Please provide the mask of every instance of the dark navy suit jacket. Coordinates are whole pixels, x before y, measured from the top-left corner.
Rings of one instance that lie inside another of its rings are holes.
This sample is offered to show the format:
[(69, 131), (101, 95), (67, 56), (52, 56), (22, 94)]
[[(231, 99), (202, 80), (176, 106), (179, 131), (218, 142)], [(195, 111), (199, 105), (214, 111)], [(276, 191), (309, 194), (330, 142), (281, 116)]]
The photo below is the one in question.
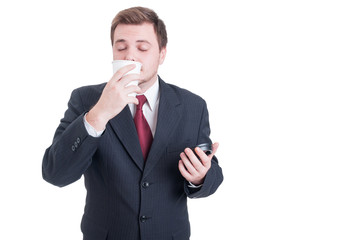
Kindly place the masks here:
[(191, 147), (201, 143), (211, 143), (207, 108), (204, 100), (188, 91), (166, 83), (160, 79), (160, 95), (157, 125), (153, 142), (147, 160), (144, 162), (135, 126), (128, 106), (108, 123), (105, 131), (100, 138), (94, 138), (87, 134), (83, 121), (83, 117), (96, 103), (100, 97), (105, 84), (84, 87), (74, 90), (69, 101), (67, 110), (55, 134), (52, 145), (46, 150), (43, 160), (42, 168), (43, 178), (50, 183), (62, 187), (74, 182), (84, 174), (85, 185), (87, 190), (86, 204), (81, 226), (83, 234), (85, 240), (168, 240), (172, 239), (179, 240), (189, 239), (190, 233), (190, 227), (187, 208), (187, 197), (192, 198), (206, 197), (214, 193), (223, 180), (223, 176), (216, 157), (212, 158), (212, 165), (206, 176), (203, 186), (198, 189), (189, 188), (188, 183), (181, 175), (178, 169), (179, 154), (187, 147)]

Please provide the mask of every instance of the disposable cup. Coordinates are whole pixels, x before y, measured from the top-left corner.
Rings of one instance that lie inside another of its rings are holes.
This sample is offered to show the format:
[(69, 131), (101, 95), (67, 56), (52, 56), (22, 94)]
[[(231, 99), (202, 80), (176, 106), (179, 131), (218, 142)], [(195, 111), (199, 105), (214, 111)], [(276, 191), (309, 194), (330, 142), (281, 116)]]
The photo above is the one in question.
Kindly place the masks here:
[[(135, 68), (123, 75), (125, 76), (129, 74), (140, 74), (141, 69), (142, 65), (140, 62), (133, 61), (127, 60), (115, 60), (112, 62), (113, 68), (113, 74), (119, 70), (121, 68), (128, 65), (135, 64), (136, 66)], [(140, 81), (136, 80), (129, 83), (127, 86), (134, 85), (136, 85), (137, 86), (139, 82)], [(132, 93), (128, 95), (131, 96), (136, 96), (136, 93)]]

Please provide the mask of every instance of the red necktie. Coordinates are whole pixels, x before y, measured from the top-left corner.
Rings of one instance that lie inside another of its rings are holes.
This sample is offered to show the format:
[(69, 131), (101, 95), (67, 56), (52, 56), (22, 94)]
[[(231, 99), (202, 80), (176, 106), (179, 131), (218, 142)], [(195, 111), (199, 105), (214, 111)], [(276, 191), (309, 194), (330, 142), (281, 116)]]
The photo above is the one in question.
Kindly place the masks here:
[(137, 96), (136, 96), (139, 102), (139, 103), (136, 108), (136, 112), (134, 118), (134, 120), (139, 139), (140, 144), (144, 159), (145, 161), (146, 159), (148, 154), (152, 143), (153, 138), (151, 130), (147, 121), (143, 113), (142, 107), (147, 100), (145, 96), (143, 95), (139, 95)]

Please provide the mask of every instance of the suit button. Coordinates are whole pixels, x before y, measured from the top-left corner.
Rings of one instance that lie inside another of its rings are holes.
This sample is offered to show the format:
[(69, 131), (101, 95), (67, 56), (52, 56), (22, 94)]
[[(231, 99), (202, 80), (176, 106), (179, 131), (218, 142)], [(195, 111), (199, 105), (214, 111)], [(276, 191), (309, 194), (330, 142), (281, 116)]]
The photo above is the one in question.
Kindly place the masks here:
[(142, 185), (143, 188), (148, 188), (150, 184), (148, 183), (150, 182), (143, 182)]
[(77, 143), (79, 144), (81, 141), (82, 140), (78, 137), (76, 140)]
[(148, 218), (147, 217), (143, 215), (143, 216), (140, 217), (140, 221), (143, 223), (145, 223)]
[(74, 145), (73, 144), (71, 148), (74, 153), (76, 149)]
[(78, 147), (78, 143), (76, 142), (74, 142), (74, 146), (77, 148)]

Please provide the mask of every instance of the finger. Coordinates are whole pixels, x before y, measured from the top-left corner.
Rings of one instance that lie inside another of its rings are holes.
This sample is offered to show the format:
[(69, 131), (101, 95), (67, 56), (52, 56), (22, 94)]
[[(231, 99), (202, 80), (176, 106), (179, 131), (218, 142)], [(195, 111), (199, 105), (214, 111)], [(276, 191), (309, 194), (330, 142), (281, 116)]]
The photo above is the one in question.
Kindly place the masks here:
[(136, 105), (140, 104), (139, 103), (139, 100), (137, 98), (132, 96), (128, 96), (127, 100), (126, 98), (127, 103), (132, 103)]
[(130, 84), (130, 83), (134, 81), (139, 81), (140, 77), (140, 75), (135, 73), (131, 73), (133, 74), (128, 74), (125, 76), (124, 76), (115, 83), (119, 84), (124, 87), (127, 87), (129, 84), (131, 85), (136, 85), (138, 84)]
[(191, 181), (189, 180), (193, 178), (192, 177), (190, 173), (188, 172), (183, 163), (182, 160), (179, 160), (178, 167), (181, 174), (186, 180)]
[(190, 161), (187, 156), (183, 151), (180, 155), (181, 157), (181, 159), (184, 165), (188, 171), (191, 175), (195, 176), (199, 173), (198, 172)]
[(191, 162), (195, 169), (198, 171), (202, 170), (203, 166), (202, 164), (194, 153), (190, 148), (186, 148), (185, 150), (185, 154), (186, 153), (188, 158)]
[(121, 68), (116, 72), (114, 74), (110, 81), (111, 82), (115, 82), (121, 79), (124, 75), (125, 74), (130, 71), (134, 69), (137, 66), (134, 64), (129, 64), (131, 65), (127, 65)]
[(143, 92), (142, 91), (140, 87), (135, 85), (131, 85), (126, 87), (125, 87), (124, 91), (127, 95), (131, 93), (135, 93), (139, 94)]
[(205, 152), (198, 147), (196, 147), (195, 150), (201, 161), (203, 165), (203, 167), (209, 168), (210, 166), (210, 164), (212, 157), (207, 155)]

